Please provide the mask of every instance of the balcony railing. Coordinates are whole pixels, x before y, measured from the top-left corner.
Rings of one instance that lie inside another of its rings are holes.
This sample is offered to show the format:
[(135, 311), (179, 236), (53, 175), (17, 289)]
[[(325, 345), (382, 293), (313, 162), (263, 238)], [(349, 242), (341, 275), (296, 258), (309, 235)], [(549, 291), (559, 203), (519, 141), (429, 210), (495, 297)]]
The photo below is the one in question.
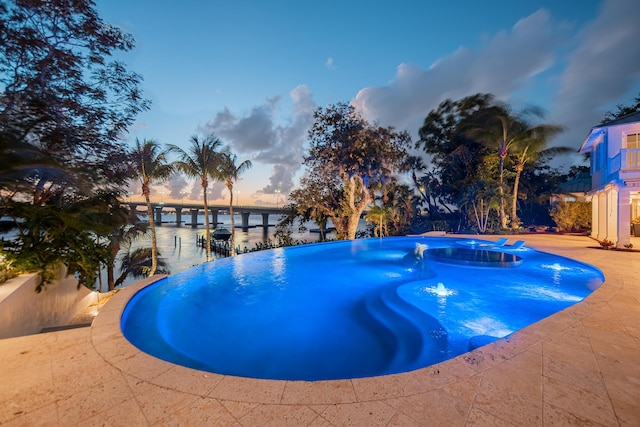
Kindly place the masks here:
[(622, 166), (624, 170), (640, 170), (640, 149), (621, 149), (622, 159)]

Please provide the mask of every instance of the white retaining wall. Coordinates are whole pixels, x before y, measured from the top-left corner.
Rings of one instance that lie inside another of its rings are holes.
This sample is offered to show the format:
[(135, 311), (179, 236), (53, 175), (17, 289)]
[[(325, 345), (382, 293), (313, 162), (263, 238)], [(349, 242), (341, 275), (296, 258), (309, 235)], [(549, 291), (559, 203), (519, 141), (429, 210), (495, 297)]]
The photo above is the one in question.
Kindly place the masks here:
[(11, 279), (0, 285), (0, 339), (38, 333), (44, 328), (68, 325), (74, 316), (98, 300), (98, 293), (91, 291), (82, 285), (79, 289), (77, 280), (72, 275), (66, 276), (66, 266), (61, 269), (60, 279), (47, 285), (39, 294), (35, 290), (39, 279), (38, 274), (25, 274)]

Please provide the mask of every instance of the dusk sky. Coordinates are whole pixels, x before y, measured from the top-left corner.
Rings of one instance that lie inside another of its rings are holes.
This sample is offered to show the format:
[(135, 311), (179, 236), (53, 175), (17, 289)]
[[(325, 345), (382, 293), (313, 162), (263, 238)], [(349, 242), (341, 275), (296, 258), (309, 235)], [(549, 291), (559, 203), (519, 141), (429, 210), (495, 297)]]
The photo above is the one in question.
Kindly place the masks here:
[[(239, 160), (251, 159), (253, 166), (236, 185), (240, 204), (276, 205), (275, 189), (285, 195), (295, 187), (303, 170), (301, 162), (314, 108), (340, 102), (352, 102), (370, 121), (408, 131), (415, 138), (426, 114), (446, 98), (456, 99), (479, 92), (492, 93), (517, 108), (533, 104), (546, 109), (546, 122), (564, 125), (568, 129), (551, 143), (578, 149), (591, 128), (618, 104), (631, 104), (640, 91), (640, 0), (562, 0), (410, 1), (406, 0), (296, 1), (292, 0), (254, 1), (183, 0), (175, 3), (152, 0), (96, 0), (101, 18), (135, 36), (136, 48), (119, 59), (144, 77), (142, 88), (153, 104), (151, 110), (141, 115), (128, 136), (129, 141), (146, 138), (187, 147), (190, 135), (214, 133), (233, 148)], [(186, 192), (185, 199), (201, 199), (198, 186), (179, 177), (156, 191), (155, 202), (161, 190), (165, 200), (181, 198), (180, 191)], [(211, 198), (224, 204), (229, 197), (222, 184), (215, 184)], [(566, 163), (581, 161), (577, 154)]]

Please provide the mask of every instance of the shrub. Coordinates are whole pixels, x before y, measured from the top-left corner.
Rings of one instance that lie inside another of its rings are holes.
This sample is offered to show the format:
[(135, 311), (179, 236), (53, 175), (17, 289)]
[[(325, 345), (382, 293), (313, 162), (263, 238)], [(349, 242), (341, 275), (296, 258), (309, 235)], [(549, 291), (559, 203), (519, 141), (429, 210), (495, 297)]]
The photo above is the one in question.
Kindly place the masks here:
[(551, 209), (550, 214), (560, 231), (566, 231), (579, 232), (589, 230), (591, 227), (591, 202), (561, 202)]

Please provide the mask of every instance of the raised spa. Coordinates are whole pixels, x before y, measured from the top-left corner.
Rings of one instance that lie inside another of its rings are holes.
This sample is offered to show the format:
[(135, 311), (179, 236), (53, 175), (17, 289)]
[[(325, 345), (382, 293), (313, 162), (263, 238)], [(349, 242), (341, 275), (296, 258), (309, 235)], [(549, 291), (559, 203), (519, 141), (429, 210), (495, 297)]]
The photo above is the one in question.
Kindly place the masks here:
[(604, 282), (604, 276), (595, 267), (566, 258), (537, 251), (527, 247), (492, 246), (490, 241), (435, 237), (400, 237), (324, 243), (250, 253), (209, 263), (159, 281), (138, 291), (126, 306), (121, 319), (122, 331), (128, 340), (143, 351), (169, 362), (221, 374), (281, 380), (318, 380), (366, 377), (410, 371), (451, 358), (514, 332), (580, 301)]

